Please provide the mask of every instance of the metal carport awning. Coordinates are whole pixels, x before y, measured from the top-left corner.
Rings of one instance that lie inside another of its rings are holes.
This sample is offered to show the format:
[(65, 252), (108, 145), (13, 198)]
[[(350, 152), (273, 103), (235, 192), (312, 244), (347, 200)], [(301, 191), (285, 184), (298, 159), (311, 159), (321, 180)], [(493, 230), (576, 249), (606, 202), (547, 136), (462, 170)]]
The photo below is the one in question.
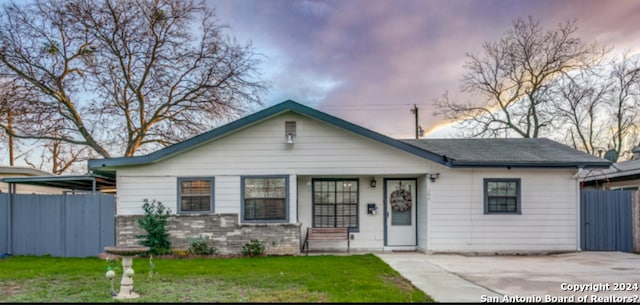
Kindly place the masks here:
[(65, 189), (96, 192), (94, 191), (114, 191), (116, 187), (116, 183), (115, 179), (102, 176), (92, 175), (65, 175), (63, 176), (42, 176), (20, 177), (9, 177), (1, 179), (1, 181), (10, 184), (24, 184)]

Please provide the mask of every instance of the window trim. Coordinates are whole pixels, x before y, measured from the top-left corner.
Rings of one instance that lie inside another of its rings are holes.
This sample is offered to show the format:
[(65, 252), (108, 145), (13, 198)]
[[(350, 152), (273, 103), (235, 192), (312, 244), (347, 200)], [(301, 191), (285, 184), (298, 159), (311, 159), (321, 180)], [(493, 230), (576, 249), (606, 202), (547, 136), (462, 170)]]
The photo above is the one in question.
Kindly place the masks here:
[[(290, 215), (290, 196), (289, 175), (250, 175), (248, 176), (241, 176), (240, 182), (241, 198), (240, 215), (240, 219), (241, 223), (289, 223)], [(285, 219), (279, 220), (245, 220), (245, 181), (248, 177), (250, 179), (261, 178), (265, 179), (272, 178), (285, 178)]]
[[(522, 195), (521, 178), (484, 178), (483, 182), (484, 204), (484, 215), (498, 215), (502, 214), (507, 215), (522, 215), (521, 201), (522, 203)], [(488, 201), (489, 197), (488, 190), (488, 182), (516, 182), (516, 194), (517, 198), (516, 207), (516, 212), (507, 212), (503, 211), (499, 212), (495, 212), (489, 211)]]
[(311, 185), (311, 199), (312, 221), (312, 227), (315, 228), (315, 202), (314, 198), (315, 194), (315, 182), (318, 181), (356, 181), (358, 185), (357, 194), (357, 198), (358, 198), (356, 206), (356, 228), (349, 227), (349, 233), (357, 233), (361, 231), (359, 231), (360, 225), (360, 211), (361, 203), (360, 205), (361, 198), (360, 189), (361, 183), (359, 178), (354, 178), (346, 177), (344, 178), (312, 178)]
[[(211, 213), (215, 213), (215, 177), (177, 177), (177, 214), (194, 214)], [(199, 181), (202, 180), (206, 180), (210, 181), (210, 207), (208, 211), (183, 211), (181, 207), (182, 192), (181, 185), (181, 181)]]

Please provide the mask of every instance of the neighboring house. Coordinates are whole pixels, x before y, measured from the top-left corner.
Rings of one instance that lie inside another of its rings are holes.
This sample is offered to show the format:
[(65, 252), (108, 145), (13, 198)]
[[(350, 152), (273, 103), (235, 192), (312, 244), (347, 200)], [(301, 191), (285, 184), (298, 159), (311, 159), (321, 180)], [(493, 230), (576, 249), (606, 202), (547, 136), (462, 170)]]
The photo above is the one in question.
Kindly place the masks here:
[[(0, 166), (0, 180), (4, 178), (29, 177), (51, 176), (51, 173), (28, 167), (12, 166)], [(62, 193), (63, 190), (58, 188), (29, 185), (16, 185), (16, 193), (25, 194), (57, 194)], [(0, 193), (8, 193), (9, 187), (9, 183), (3, 182), (0, 181)]]
[[(189, 237), (203, 236), (223, 253), (239, 252), (243, 244), (253, 239), (264, 241), (269, 254), (299, 254), (307, 227), (349, 227), (351, 250), (401, 250), (475, 252), (579, 251), (579, 173), (581, 169), (606, 168), (612, 163), (547, 139), (446, 139), (402, 140), (394, 139), (292, 101), (286, 101), (195, 137), (144, 156), (89, 160), (89, 169), (97, 174), (115, 176), (117, 181), (116, 244), (121, 245), (136, 245), (135, 235), (141, 233), (136, 221), (142, 214), (143, 199), (157, 200), (169, 207), (173, 214), (168, 225), (174, 247), (187, 247)], [(346, 241), (318, 242), (310, 243), (311, 249), (346, 249)]]
[(633, 154), (633, 159), (628, 161), (619, 162), (612, 164), (608, 169), (595, 169), (584, 172), (582, 176), (582, 184), (584, 188), (619, 190), (631, 190), (635, 191), (640, 190), (640, 147), (636, 147), (632, 150)]

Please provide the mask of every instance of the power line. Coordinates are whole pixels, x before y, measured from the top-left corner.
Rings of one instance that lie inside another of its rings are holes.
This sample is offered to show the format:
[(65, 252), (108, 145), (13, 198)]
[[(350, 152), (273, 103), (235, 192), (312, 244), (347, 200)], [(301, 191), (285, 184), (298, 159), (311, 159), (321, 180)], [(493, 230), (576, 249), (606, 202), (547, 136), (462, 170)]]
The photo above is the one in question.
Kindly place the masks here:
[(335, 104), (329, 105), (320, 105), (317, 107), (322, 108), (357, 108), (374, 107), (378, 107), (399, 108), (399, 107), (416, 105), (423, 106), (433, 106), (430, 104), (401, 104), (383, 103), (385, 104), (379, 103), (375, 103), (373, 104), (345, 104), (333, 105)]

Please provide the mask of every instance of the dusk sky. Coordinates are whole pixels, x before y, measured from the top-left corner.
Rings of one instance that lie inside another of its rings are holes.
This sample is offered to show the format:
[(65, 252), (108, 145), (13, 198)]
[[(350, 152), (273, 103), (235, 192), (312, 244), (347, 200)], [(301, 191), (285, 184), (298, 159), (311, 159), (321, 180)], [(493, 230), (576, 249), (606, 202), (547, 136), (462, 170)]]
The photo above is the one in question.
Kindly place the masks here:
[(483, 42), (498, 40), (505, 32), (512, 28), (513, 20), (530, 16), (540, 21), (544, 29), (553, 29), (560, 23), (570, 20), (577, 20), (578, 36), (587, 42), (612, 43), (615, 52), (638, 51), (640, 44), (640, 1), (565, 0), (525, 1), (398, 0), (294, 1), (216, 0), (206, 2), (216, 7), (219, 22), (230, 26), (229, 34), (236, 37), (239, 42), (252, 42), (256, 51), (267, 56), (261, 69), (263, 79), (270, 83), (272, 89), (263, 97), (264, 107), (255, 107), (254, 111), (290, 99), (392, 137), (409, 138), (414, 137), (414, 118), (410, 111), (414, 104), (418, 105), (420, 116), (419, 124), (425, 129), (427, 137), (446, 137), (451, 135), (451, 128), (435, 128), (444, 125), (442, 118), (433, 116), (432, 102), (446, 92), (456, 100), (466, 101), (473, 97), (458, 94), (466, 53), (479, 53)]

